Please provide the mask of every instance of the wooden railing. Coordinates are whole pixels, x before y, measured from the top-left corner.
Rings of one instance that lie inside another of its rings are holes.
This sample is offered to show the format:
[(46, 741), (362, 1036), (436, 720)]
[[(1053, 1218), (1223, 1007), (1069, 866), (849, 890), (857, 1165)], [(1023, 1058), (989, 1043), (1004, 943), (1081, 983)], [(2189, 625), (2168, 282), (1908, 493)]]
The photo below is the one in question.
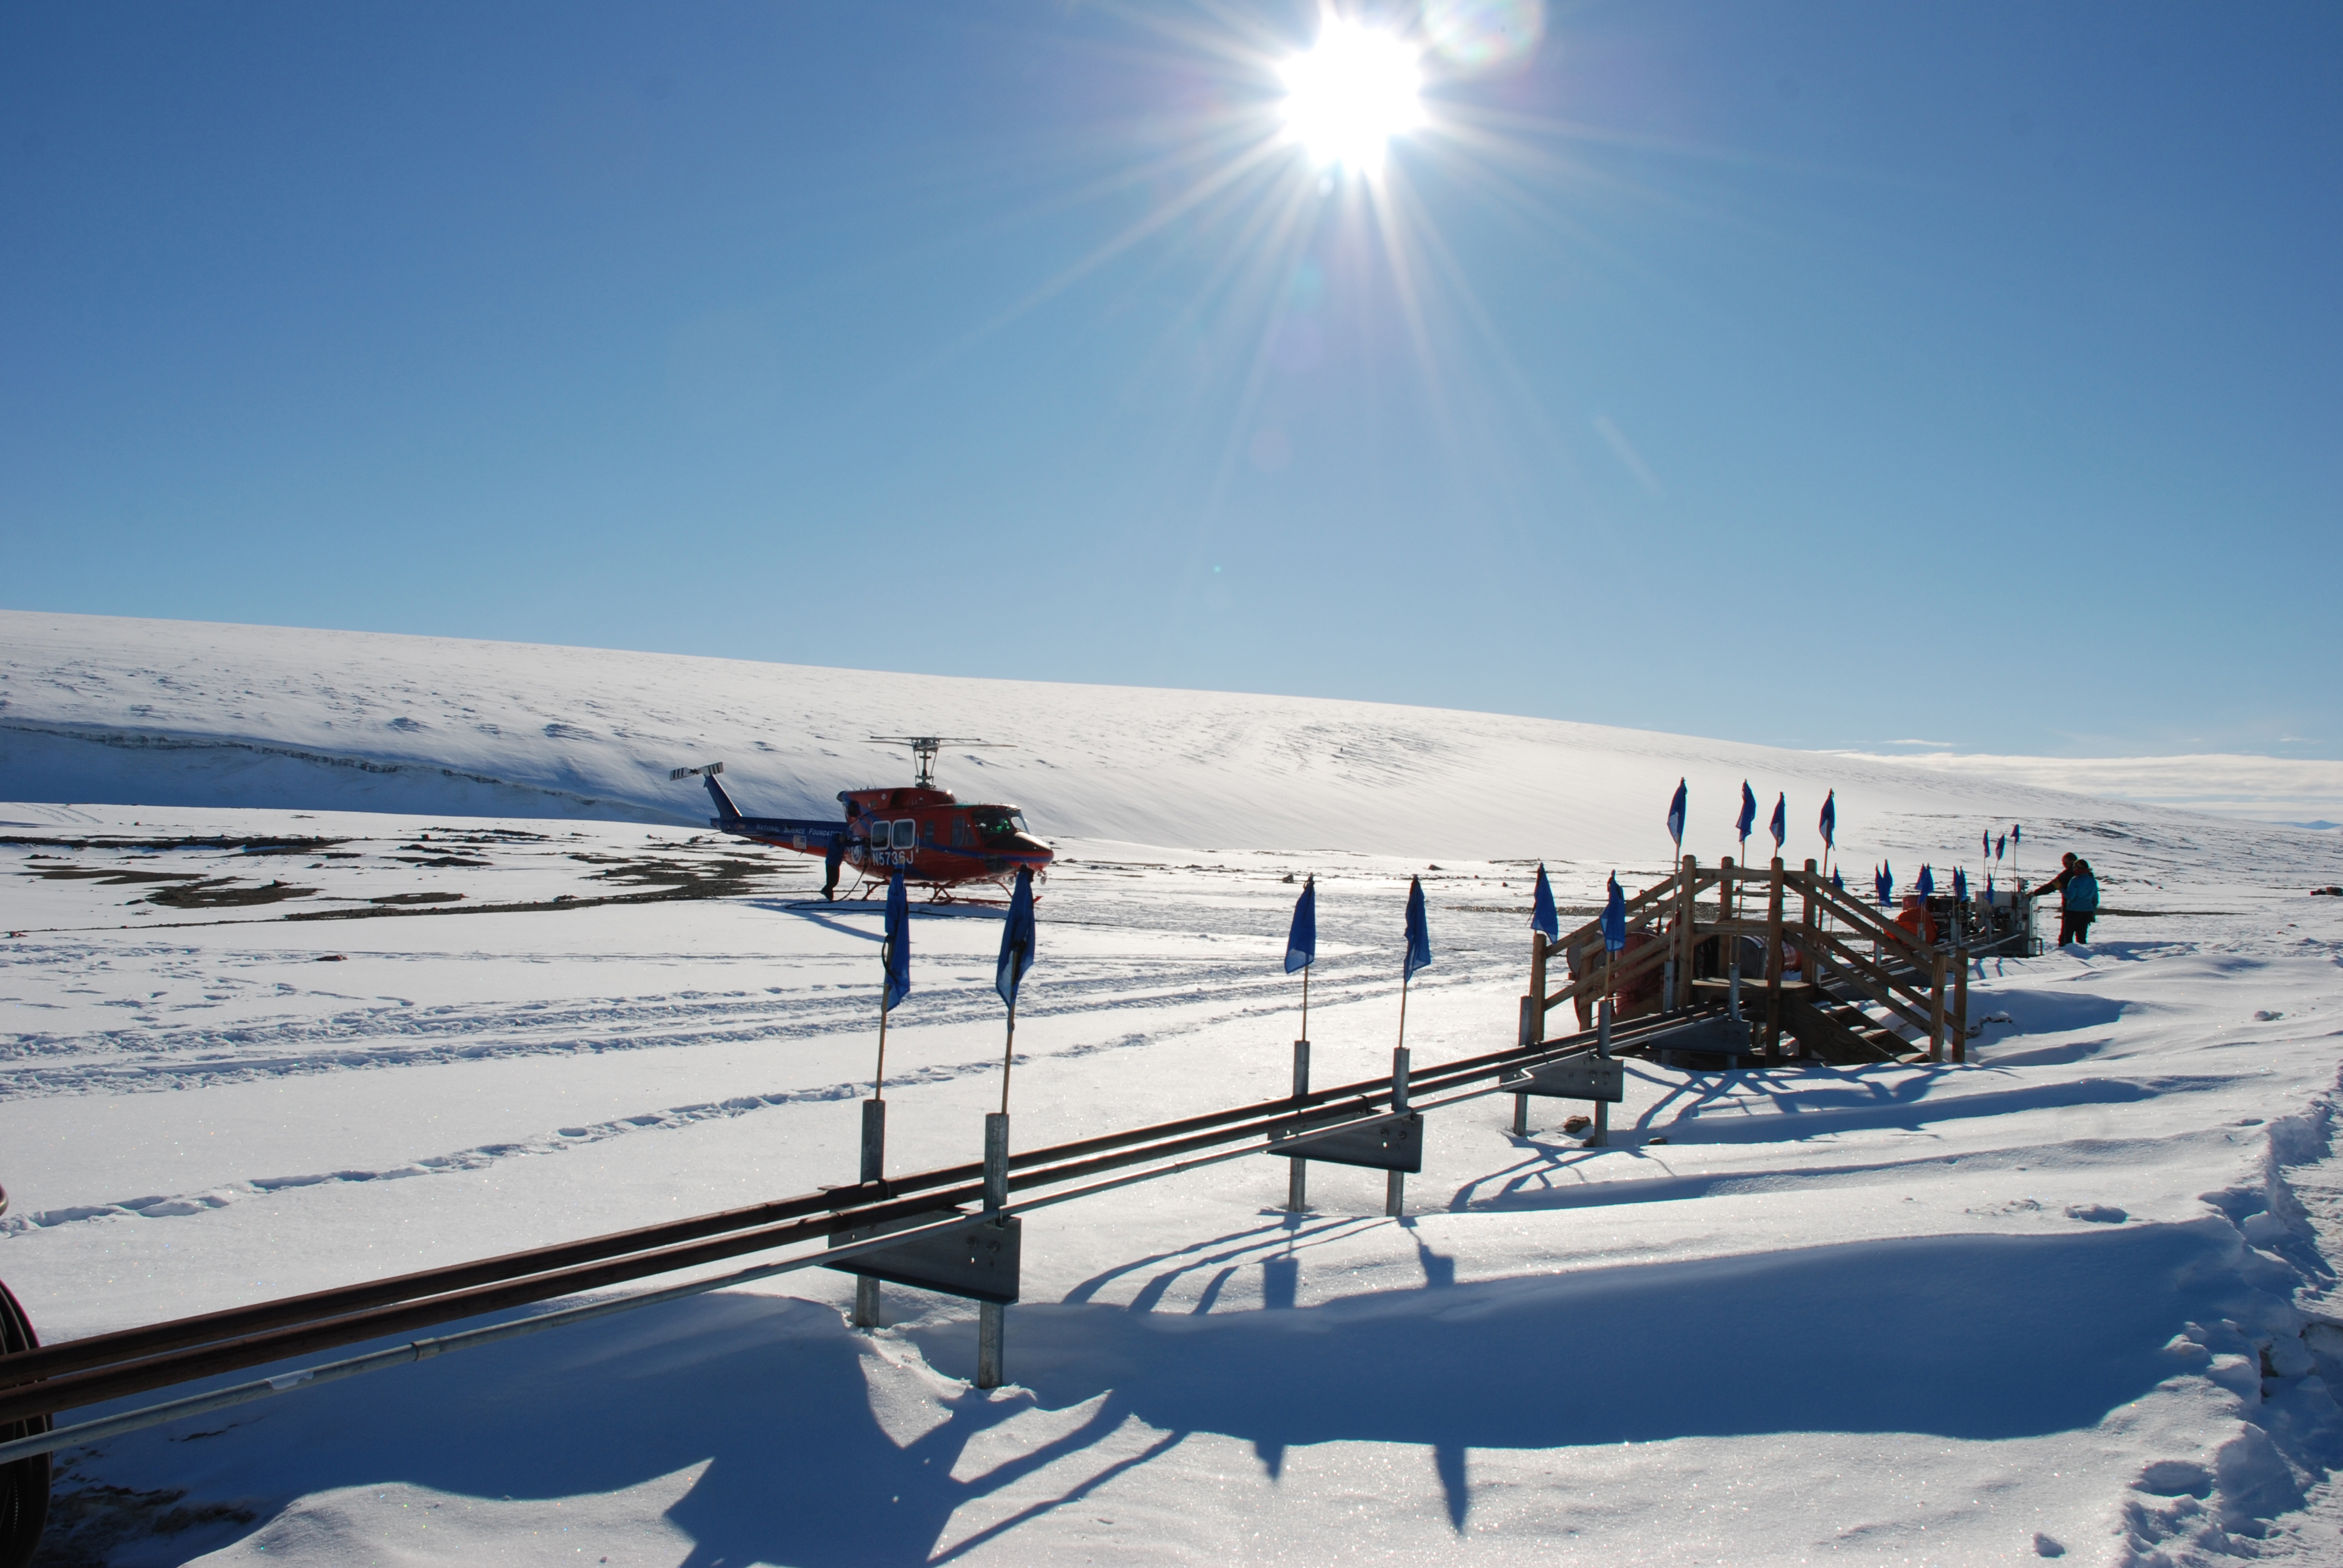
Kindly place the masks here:
[[(1751, 1020), (1759, 1050), (1777, 1058), (1785, 1017), (1785, 947), (1800, 954), (1803, 978), (1820, 996), (1851, 990), (1923, 1038), (1931, 1061), (1966, 1060), (1967, 949), (1929, 945), (1902, 925), (1830, 885), (1812, 860), (1794, 870), (1777, 857), (1765, 869), (1737, 866), (1729, 857), (1708, 869), (1686, 855), (1676, 872), (1624, 900), (1628, 926), (1661, 937), (1630, 953), (1613, 955), (1604, 950), (1599, 917), (1552, 941), (1533, 933), (1526, 1035), (1533, 1041), (1545, 1038), (1544, 1020), (1552, 1009), (1568, 1003), (1586, 1007), (1665, 966), (1662, 1010), (1674, 1012), (1690, 1006), (1695, 954), (1704, 942), (1717, 940), (1719, 973), (1729, 970), (1742, 937), (1759, 938), (1765, 955), (1762, 972), (1745, 977), (1746, 993), (1764, 1013)], [(1550, 991), (1547, 970), (1554, 954), (1576, 957), (1577, 978)]]

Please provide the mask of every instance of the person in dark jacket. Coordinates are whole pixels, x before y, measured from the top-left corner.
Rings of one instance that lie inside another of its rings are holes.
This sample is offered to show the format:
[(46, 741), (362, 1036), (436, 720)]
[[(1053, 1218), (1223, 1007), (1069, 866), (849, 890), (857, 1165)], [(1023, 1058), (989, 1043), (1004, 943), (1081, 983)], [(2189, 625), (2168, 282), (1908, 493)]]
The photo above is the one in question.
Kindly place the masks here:
[(2031, 894), (2036, 900), (2056, 890), (2061, 899), (2061, 922), (2058, 945), (2088, 944), (2088, 929), (2099, 908), (2098, 886), (2088, 861), (2070, 852), (2062, 856), (2063, 869), (2059, 874)]

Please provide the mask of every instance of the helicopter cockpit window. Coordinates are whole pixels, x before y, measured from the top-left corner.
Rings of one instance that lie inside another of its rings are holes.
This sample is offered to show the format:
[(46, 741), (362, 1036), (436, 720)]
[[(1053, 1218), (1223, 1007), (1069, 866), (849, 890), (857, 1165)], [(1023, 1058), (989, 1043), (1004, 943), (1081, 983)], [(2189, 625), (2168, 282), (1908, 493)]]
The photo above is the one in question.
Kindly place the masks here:
[(897, 819), (892, 826), (892, 843), (895, 848), (905, 849), (914, 847), (918, 824), (912, 819)]
[(980, 839), (987, 844), (1008, 842), (1017, 835), (1027, 830), (1021, 813), (1011, 809), (990, 808), (978, 809), (970, 813), (970, 818)]

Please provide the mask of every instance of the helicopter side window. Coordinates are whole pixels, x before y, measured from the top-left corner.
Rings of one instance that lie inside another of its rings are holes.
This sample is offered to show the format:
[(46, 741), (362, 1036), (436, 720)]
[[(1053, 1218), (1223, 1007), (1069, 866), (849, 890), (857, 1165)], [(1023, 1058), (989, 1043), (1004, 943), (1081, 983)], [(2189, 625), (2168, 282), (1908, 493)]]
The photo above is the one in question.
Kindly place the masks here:
[(952, 827), (952, 844), (955, 849), (966, 849), (974, 845), (974, 837), (966, 818), (955, 818)]
[(867, 825), (870, 842), (872, 848), (883, 848), (889, 843), (889, 824), (883, 821), (870, 820)]
[(892, 843), (895, 848), (905, 849), (914, 847), (918, 826), (914, 819), (905, 819), (896, 820), (892, 826)]

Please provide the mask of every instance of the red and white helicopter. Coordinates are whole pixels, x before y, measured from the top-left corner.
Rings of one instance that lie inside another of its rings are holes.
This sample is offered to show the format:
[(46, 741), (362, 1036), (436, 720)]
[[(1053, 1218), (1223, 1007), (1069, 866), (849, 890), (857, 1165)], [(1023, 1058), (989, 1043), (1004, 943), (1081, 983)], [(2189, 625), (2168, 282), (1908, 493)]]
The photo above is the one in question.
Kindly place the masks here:
[(671, 770), (671, 781), (699, 776), (718, 809), (709, 825), (728, 834), (825, 859), (824, 900), (834, 899), (843, 866), (851, 865), (865, 880), (882, 880), (900, 870), (910, 882), (931, 887), (937, 898), (950, 898), (951, 889), (974, 881), (1010, 882), (1021, 867), (1043, 875), (1055, 852), (1031, 836), (1019, 807), (1003, 804), (964, 804), (935, 783), (934, 762), (944, 745), (998, 746), (968, 737), (870, 737), (873, 741), (909, 746), (917, 764), (912, 786), (841, 790), (837, 797), (846, 809), (843, 821), (751, 817), (742, 814), (718, 779), (723, 762)]

